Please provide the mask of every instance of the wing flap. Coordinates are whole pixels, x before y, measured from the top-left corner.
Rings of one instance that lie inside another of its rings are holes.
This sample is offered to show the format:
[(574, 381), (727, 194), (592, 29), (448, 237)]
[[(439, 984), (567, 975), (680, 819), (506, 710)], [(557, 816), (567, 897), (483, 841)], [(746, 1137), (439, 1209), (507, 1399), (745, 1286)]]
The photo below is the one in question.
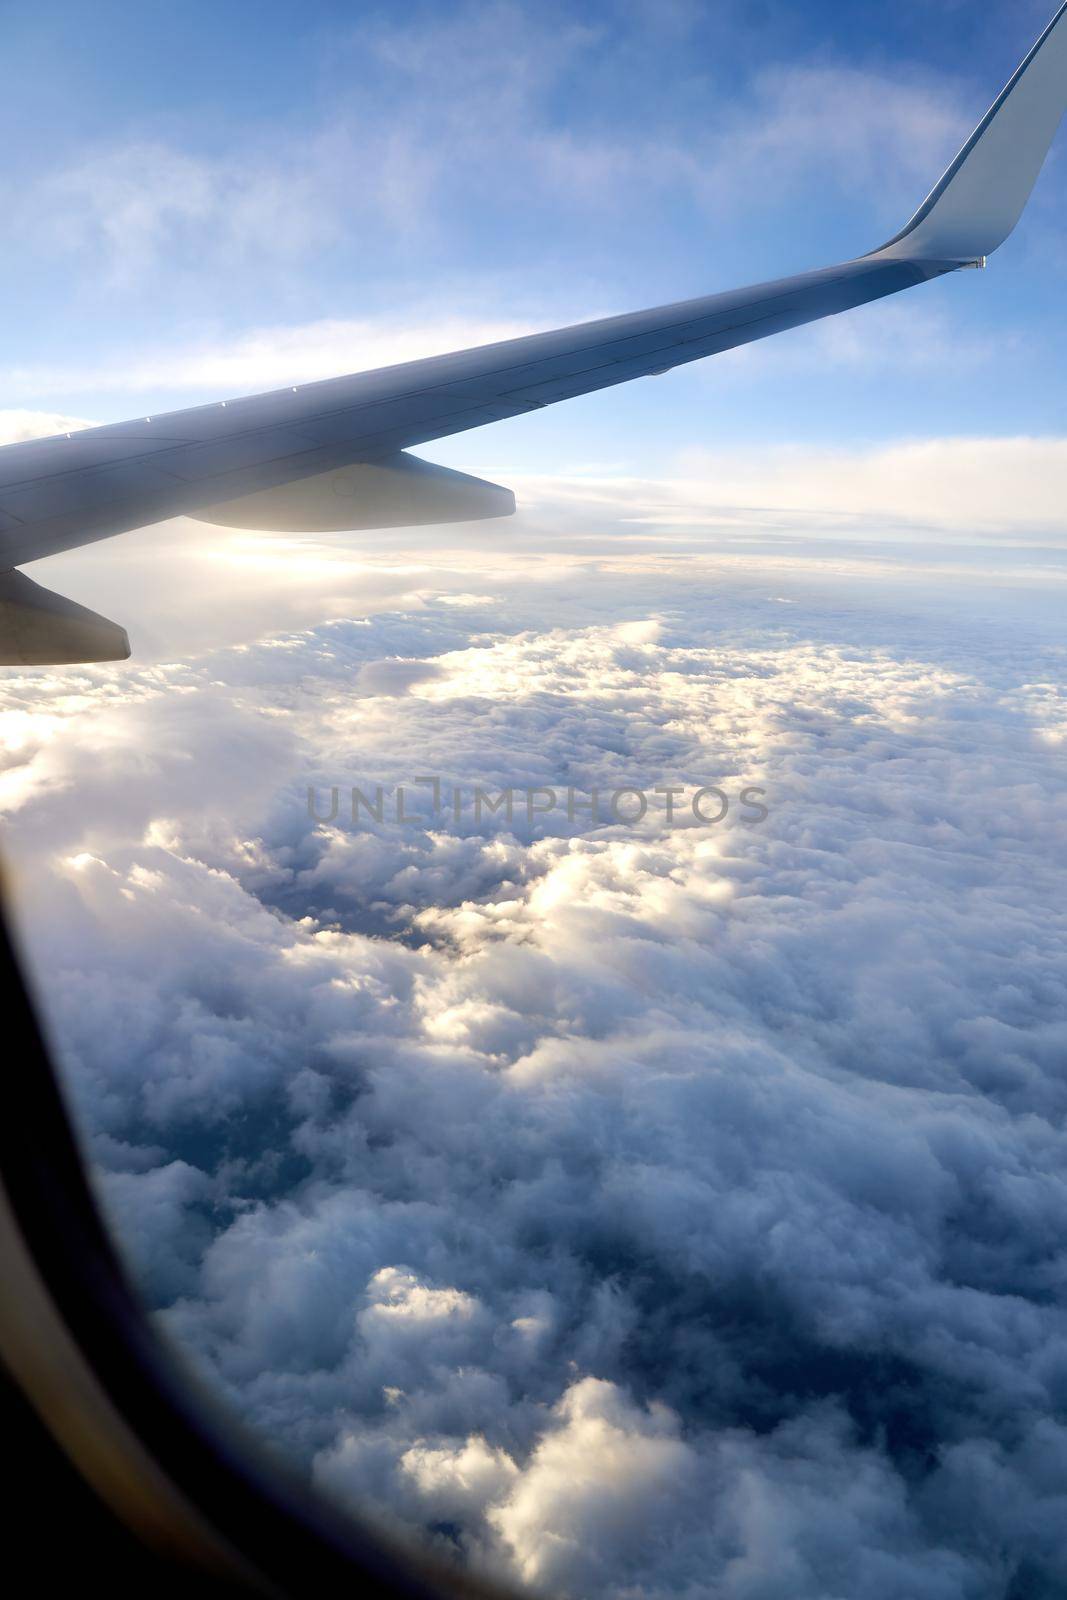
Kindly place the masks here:
[(37, 584), (18, 571), (0, 572), (0, 665), (38, 666), (126, 660), (131, 653), (125, 629), (91, 610)]
[(230, 527), (306, 533), (451, 523), (511, 515), (515, 509), (514, 495), (504, 487), (400, 453), (375, 463), (357, 464), (244, 496), (198, 511), (199, 520)]

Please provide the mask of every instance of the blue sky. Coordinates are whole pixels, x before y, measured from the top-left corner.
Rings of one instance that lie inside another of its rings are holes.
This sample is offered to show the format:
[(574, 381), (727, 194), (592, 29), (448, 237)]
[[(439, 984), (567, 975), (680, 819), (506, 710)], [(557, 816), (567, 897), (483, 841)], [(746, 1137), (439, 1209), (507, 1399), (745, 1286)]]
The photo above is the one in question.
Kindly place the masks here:
[[(829, 262), (875, 246), (910, 214), (1048, 19), (1049, 0), (1007, 4), (641, 4), (576, 6), (438, 4), (396, 8), (355, 5), (5, 5), (0, 130), (12, 159), (2, 184), (10, 238), (0, 266), (3, 404), (102, 420), (273, 386), (312, 373), (367, 367), (427, 350), (692, 295)], [(864, 443), (948, 433), (975, 436), (1057, 433), (1062, 417), (1067, 156), (1055, 150), (1022, 225), (983, 277), (964, 275), (750, 352), (488, 430), (437, 450), (440, 458), (488, 471), (544, 472), (591, 462), (638, 474), (669, 469), (679, 450), (734, 444)]]

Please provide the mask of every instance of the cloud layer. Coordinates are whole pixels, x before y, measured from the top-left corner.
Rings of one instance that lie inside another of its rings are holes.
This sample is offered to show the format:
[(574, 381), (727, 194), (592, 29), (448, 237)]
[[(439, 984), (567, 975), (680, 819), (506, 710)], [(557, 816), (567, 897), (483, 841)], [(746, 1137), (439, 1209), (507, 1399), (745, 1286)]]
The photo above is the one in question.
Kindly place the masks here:
[[(407, 602), (149, 665), (8, 676), (3, 801), (24, 930), (111, 1214), (163, 1323), (243, 1415), (296, 1457), (322, 1487), (388, 1527), (515, 1583), (573, 1596), (987, 1600), (1059, 1594), (1067, 1581), (1064, 1266), (1064, 646), (1038, 589), (1062, 580), (1009, 553), (1016, 601), (1007, 604), (995, 558), (960, 557), (948, 574), (890, 555), (797, 538), (783, 557), (772, 518), (739, 563), (730, 529), (700, 553), (669, 541), (653, 560), (618, 527), (594, 544), (603, 503), (545, 507), (542, 561), (390, 555)], [(307, 815), (306, 786), (412, 784), (425, 773), (459, 786), (761, 785), (769, 819), (602, 826), (562, 816), (317, 824)]]

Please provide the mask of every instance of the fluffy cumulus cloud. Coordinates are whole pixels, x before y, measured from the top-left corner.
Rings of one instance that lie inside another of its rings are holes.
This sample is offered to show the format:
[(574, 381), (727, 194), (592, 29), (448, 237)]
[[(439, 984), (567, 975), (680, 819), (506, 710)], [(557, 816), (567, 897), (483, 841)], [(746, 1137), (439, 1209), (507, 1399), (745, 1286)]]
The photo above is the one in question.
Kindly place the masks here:
[[(779, 522), (680, 531), (670, 516), (597, 539), (606, 505), (595, 485), (529, 513), (541, 558), (378, 552), (388, 583), (365, 608), (271, 632), (243, 617), (241, 639), (165, 660), (6, 676), (2, 787), (16, 908), (110, 1215), (161, 1322), (237, 1409), (328, 1491), (387, 1529), (511, 1583), (561, 1595), (779, 1600), (1021, 1600), (1067, 1589), (1067, 1319), (1063, 1316), (1067, 1022), (1062, 560), (1050, 544), (975, 553), (783, 537)], [(653, 796), (644, 817), (567, 813), (565, 798), (629, 787)], [(721, 822), (702, 821), (688, 801), (704, 785), (729, 800)], [(512, 814), (474, 810), (477, 788), (517, 791)], [(314, 594), (335, 597), (351, 579), (326, 563)], [(352, 787), (383, 796), (381, 820), (350, 805)], [(657, 785), (685, 789), (671, 820)], [(740, 801), (758, 787), (767, 817)]]

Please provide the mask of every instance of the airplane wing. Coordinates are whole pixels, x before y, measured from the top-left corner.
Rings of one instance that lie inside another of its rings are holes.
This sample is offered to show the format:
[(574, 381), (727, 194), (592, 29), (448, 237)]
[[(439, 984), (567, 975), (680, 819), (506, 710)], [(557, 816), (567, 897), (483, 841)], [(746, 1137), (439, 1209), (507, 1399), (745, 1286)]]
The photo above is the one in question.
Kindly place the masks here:
[[(1018, 221), (1067, 105), (1067, 0), (959, 154), (906, 227), (879, 249), (849, 262), (774, 281), (409, 363), (0, 448), (0, 661), (21, 663), (124, 658), (129, 649), (118, 626), (53, 596), (11, 569), (30, 561), (183, 513), (223, 525), (308, 532), (444, 522), (505, 515), (515, 508), (509, 490), (408, 456), (411, 447), (714, 354), (878, 299), (963, 267), (982, 266)], [(100, 624), (95, 645), (87, 618)]]

